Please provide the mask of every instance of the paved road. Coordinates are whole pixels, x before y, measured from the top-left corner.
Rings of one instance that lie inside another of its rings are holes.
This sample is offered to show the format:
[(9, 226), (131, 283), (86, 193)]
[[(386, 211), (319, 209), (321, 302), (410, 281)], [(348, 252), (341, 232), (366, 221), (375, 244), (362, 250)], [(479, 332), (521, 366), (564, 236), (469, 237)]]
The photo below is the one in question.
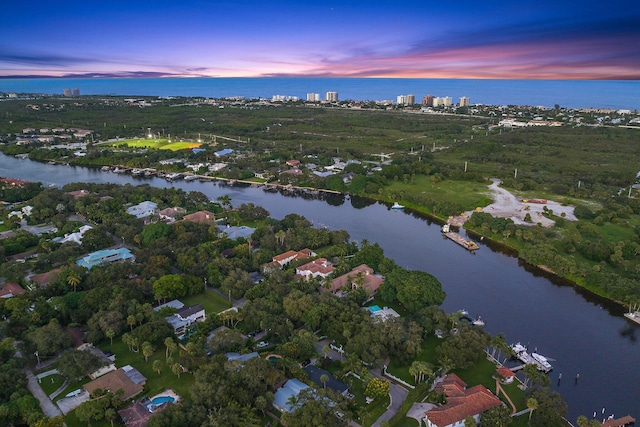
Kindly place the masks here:
[(36, 378), (31, 371), (26, 371), (28, 382), (27, 386), (30, 391), (39, 401), (44, 414), (51, 418), (57, 416), (62, 416), (60, 409), (52, 402), (44, 392), (40, 386)]

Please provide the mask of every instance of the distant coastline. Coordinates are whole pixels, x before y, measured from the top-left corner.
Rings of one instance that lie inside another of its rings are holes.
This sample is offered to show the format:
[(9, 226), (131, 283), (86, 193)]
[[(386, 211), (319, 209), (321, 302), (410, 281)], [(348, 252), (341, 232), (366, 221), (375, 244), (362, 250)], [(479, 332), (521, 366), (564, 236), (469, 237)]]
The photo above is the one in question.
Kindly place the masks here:
[(549, 107), (584, 108), (640, 110), (640, 80), (496, 80), (464, 79), (366, 78), (284, 78), (280, 77), (254, 78), (185, 78), (163, 77), (73, 78), (0, 78), (0, 92), (10, 93), (60, 94), (68, 87), (79, 88), (81, 95), (100, 95), (227, 98), (233, 97), (256, 98), (270, 98), (275, 95), (294, 96), (304, 101), (308, 93), (316, 93), (323, 97), (329, 90), (337, 92), (340, 100), (394, 100), (401, 95), (413, 94), (418, 104), (424, 95), (449, 96), (455, 101), (464, 96), (470, 98), (470, 104), (540, 106)]

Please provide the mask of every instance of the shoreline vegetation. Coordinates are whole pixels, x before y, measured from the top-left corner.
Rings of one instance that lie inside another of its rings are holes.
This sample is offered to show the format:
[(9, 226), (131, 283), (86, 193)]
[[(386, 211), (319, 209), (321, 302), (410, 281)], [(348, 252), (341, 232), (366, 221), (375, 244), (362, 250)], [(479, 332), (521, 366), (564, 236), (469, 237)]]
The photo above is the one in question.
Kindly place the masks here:
[[(426, 113), (418, 107), (387, 111), (376, 106), (354, 110), (351, 105), (308, 106), (301, 102), (260, 104), (249, 100), (144, 99), (127, 100), (123, 97), (82, 97), (69, 104), (69, 100), (51, 98), (0, 103), (0, 110), (14, 119), (0, 149), (8, 155), (23, 155), (35, 160), (99, 168), (114, 165), (138, 170), (162, 168), (164, 174), (172, 173), (258, 185), (278, 185), (286, 191), (302, 188), (361, 197), (389, 204), (400, 203), (407, 210), (443, 224), (464, 212), (464, 227), (469, 232), (514, 251), (525, 262), (605, 298), (627, 306), (640, 302), (640, 201), (636, 184), (637, 165), (619, 159), (639, 157), (640, 149), (634, 142), (637, 130), (606, 125), (610, 122), (631, 124), (634, 114), (550, 108), (473, 106)], [(488, 177), (498, 177), (521, 211), (519, 218), (503, 218), (492, 215), (493, 196), (487, 188)], [(54, 125), (65, 131), (80, 123), (89, 132), (72, 147), (58, 137)], [(528, 197), (560, 202), (541, 205), (523, 203)], [(524, 128), (508, 127), (517, 121), (538, 123)], [(177, 150), (163, 149), (156, 144), (163, 139)], [(50, 131), (35, 138), (24, 133), (27, 125), (37, 134)], [(575, 220), (568, 215), (567, 205), (574, 205)], [(6, 109), (13, 102), (26, 110)], [(131, 147), (123, 139), (136, 142)], [(540, 123), (558, 123), (551, 127)]]

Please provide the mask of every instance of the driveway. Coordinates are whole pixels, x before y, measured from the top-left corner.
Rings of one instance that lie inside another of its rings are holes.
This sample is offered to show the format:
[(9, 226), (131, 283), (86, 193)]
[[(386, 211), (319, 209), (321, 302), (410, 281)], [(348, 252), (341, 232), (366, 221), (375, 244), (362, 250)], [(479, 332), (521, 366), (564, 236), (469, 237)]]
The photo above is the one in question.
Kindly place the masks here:
[(60, 409), (65, 415), (72, 411), (86, 401), (88, 401), (90, 397), (89, 393), (85, 390), (81, 390), (83, 391), (78, 395), (73, 397), (66, 397), (59, 400), (57, 404)]
[(391, 382), (390, 387), (390, 398), (391, 402), (385, 413), (380, 416), (376, 422), (372, 424), (372, 427), (380, 427), (380, 423), (384, 420), (390, 420), (398, 411), (404, 402), (408, 395), (408, 391), (399, 385)]
[(407, 417), (416, 419), (419, 424), (423, 420), (425, 416), (425, 412), (430, 410), (436, 407), (436, 405), (428, 403), (415, 402), (407, 413)]
[(62, 414), (59, 409), (48, 397), (44, 392), (40, 386), (37, 379), (31, 371), (25, 371), (28, 379), (27, 387), (36, 399), (38, 399), (41, 407), (45, 415), (51, 418), (57, 416), (61, 416)]

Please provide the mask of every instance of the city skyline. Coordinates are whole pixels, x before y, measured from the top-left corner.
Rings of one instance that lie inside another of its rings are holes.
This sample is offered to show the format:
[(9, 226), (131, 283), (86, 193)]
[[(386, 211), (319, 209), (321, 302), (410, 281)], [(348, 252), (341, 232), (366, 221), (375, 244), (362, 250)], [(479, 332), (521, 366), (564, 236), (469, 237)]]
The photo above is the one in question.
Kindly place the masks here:
[(143, 1), (126, 3), (120, 0), (97, 3), (72, 0), (59, 4), (37, 0), (30, 2), (11, 2), (5, 5), (0, 27), (0, 77), (297, 77), (387, 77), (517, 79), (640, 79), (640, 4), (633, 2), (614, 8), (592, 0), (584, 1), (553, 2), (546, 0), (532, 4), (497, 1), (489, 4), (464, 1), (449, 4), (411, 1), (398, 3), (380, 1), (304, 2), (270, 1), (205, 2), (188, 0), (179, 3)]

